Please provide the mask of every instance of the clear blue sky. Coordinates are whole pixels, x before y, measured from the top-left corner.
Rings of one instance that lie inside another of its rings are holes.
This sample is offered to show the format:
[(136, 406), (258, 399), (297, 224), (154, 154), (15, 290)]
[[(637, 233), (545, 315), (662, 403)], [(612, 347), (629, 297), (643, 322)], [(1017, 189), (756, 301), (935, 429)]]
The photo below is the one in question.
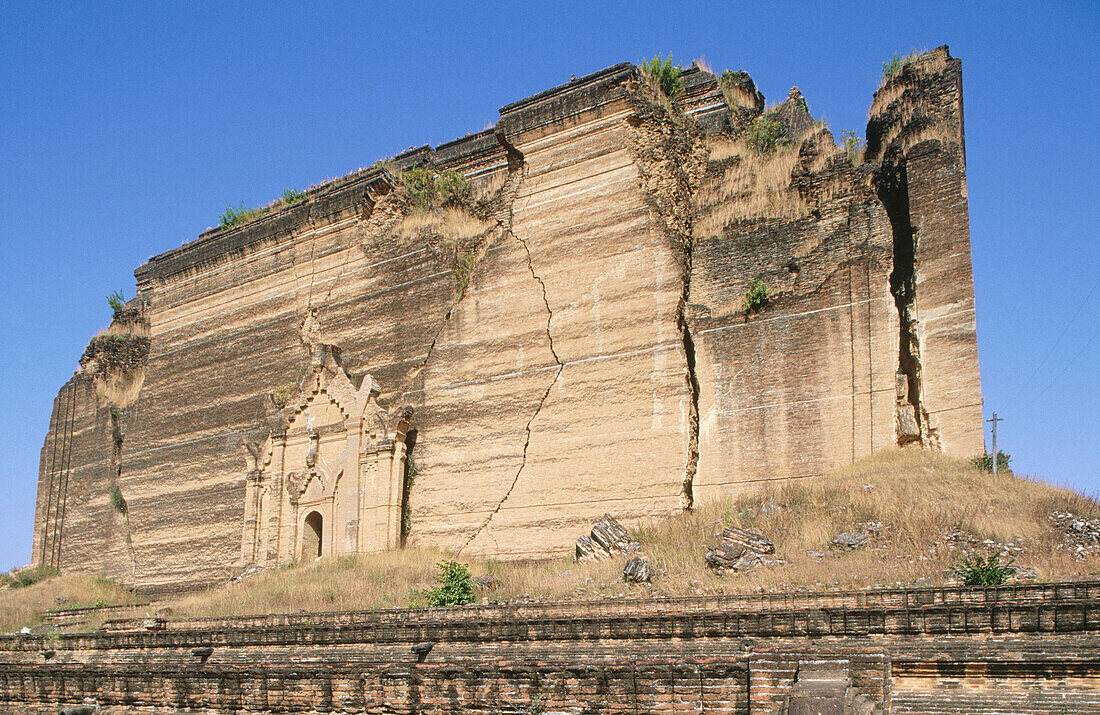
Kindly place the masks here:
[(884, 58), (946, 43), (963, 62), (970, 206), (981, 368), (986, 411), (1001, 415), (1000, 440), (1018, 470), (1091, 492), (1100, 489), (1096, 458), (1100, 289), (1098, 146), (1100, 5), (1094, 2), (985, 3), (903, 3), (567, 2), (538, 3), (352, 2), (321, 7), (319, 3), (104, 3), (4, 3), (0, 11), (0, 244), (5, 262), (0, 391), (8, 402), (0, 414), (0, 479), (5, 499), (0, 527), (0, 569), (29, 562), (37, 466), (52, 399), (71, 374), (88, 339), (109, 322), (108, 292), (134, 293), (133, 270), (150, 256), (197, 237), (230, 204), (264, 205), (288, 186), (303, 187), (342, 175), (412, 146), (445, 141), (492, 125), (500, 106), (603, 67), (671, 51), (676, 62), (704, 57), (713, 68), (747, 69), (769, 100), (783, 100), (792, 84), (800, 87), (816, 117), (862, 132)]

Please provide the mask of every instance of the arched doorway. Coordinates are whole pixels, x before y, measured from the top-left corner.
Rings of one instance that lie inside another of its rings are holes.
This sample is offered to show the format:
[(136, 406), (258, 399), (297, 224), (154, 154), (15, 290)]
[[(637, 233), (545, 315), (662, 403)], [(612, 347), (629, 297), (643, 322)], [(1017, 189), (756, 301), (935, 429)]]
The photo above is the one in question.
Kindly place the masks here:
[(322, 555), (323, 516), (318, 512), (314, 511), (307, 515), (305, 519), (302, 540), (302, 560), (311, 560)]

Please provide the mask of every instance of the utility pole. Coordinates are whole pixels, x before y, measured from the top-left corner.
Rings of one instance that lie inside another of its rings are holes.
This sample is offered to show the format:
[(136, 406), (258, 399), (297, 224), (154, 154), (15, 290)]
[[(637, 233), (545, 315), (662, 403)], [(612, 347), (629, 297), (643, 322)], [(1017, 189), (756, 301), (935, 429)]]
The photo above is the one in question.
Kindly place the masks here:
[(1003, 421), (1003, 418), (998, 418), (996, 412), (994, 412), (991, 419), (985, 421), (992, 423), (992, 470), (995, 477), (998, 472), (998, 459), (997, 436), (997, 424), (999, 421)]

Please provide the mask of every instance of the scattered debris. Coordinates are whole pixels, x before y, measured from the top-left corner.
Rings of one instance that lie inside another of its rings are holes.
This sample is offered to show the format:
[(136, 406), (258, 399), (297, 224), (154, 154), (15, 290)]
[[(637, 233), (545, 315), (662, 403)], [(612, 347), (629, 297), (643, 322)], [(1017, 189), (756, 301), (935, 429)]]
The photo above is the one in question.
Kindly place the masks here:
[(764, 555), (773, 554), (775, 550), (773, 543), (762, 534), (733, 527), (726, 527), (721, 534), (719, 543), (708, 548), (705, 557), (707, 565), (712, 569), (719, 572), (727, 570), (744, 571), (761, 564), (770, 564), (781, 563), (776, 559), (763, 559)]
[(648, 583), (651, 579), (651, 569), (647, 560), (643, 557), (634, 557), (627, 561), (623, 569), (623, 577), (625, 581), (636, 583)]
[(835, 537), (830, 544), (831, 548), (850, 550), (854, 550), (864, 545), (870, 538), (870, 534), (864, 531), (858, 532), (844, 532)]
[(613, 517), (609, 514), (605, 514), (593, 526), (589, 534), (580, 537), (576, 542), (575, 555), (575, 560), (595, 559), (608, 557), (616, 553), (636, 552), (640, 550), (640, 545), (631, 539), (623, 526)]
[(1050, 514), (1050, 522), (1058, 529), (1063, 532), (1063, 542), (1060, 546), (1077, 558), (1086, 559), (1100, 553), (1100, 518), (1084, 518), (1068, 512), (1061, 512), (1055, 511)]
[(742, 546), (747, 550), (760, 554), (771, 554), (775, 552), (775, 548), (773, 543), (765, 537), (759, 533), (745, 530), (734, 527), (726, 527), (721, 534), (721, 539), (725, 542)]
[(491, 574), (485, 574), (471, 579), (471, 584), (474, 590), (480, 592), (485, 592), (498, 589), (502, 584), (499, 578)]

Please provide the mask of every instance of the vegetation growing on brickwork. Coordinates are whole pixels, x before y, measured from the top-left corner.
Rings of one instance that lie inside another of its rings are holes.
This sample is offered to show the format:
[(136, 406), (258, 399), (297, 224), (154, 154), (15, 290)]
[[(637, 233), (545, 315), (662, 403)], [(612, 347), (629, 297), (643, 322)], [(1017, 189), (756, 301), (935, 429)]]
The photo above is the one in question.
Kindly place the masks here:
[(883, 63), (882, 68), (883, 74), (882, 81), (885, 82), (892, 79), (902, 72), (905, 66), (918, 58), (920, 54), (915, 48), (908, 54), (902, 57), (899, 53), (895, 53), (892, 57)]
[(862, 157), (865, 147), (865, 143), (861, 140), (856, 131), (849, 129), (845, 129), (841, 131), (842, 137), (843, 149), (853, 164), (857, 166), (862, 163)]
[(769, 302), (769, 292), (765, 283), (761, 280), (757, 279), (751, 285), (744, 297), (743, 303), (743, 307), (746, 313), (751, 313), (761, 311)]
[(761, 156), (766, 156), (791, 147), (791, 140), (784, 135), (784, 129), (782, 123), (776, 119), (762, 115), (755, 118), (749, 126), (744, 137), (746, 143)]
[(122, 493), (120, 486), (116, 484), (112, 486), (109, 492), (109, 499), (113, 509), (120, 514), (126, 515), (128, 511), (128, 505)]
[(110, 308), (112, 309), (112, 313), (117, 316), (124, 310), (126, 301), (121, 291), (115, 291), (107, 296), (106, 299)]
[(280, 197), (266, 206), (255, 208), (249, 208), (242, 203), (238, 206), (227, 205), (225, 210), (219, 218), (219, 230), (245, 223), (271, 212), (279, 210), (304, 200), (306, 196), (306, 191), (300, 191), (295, 187), (288, 187), (282, 191)]
[(984, 557), (980, 554), (962, 557), (952, 566), (952, 570), (960, 582), (969, 586), (1000, 586), (1006, 584), (1016, 572), (1012, 558), (1006, 563), (1000, 563), (1002, 552), (995, 552)]
[(469, 182), (460, 172), (446, 170), (439, 171), (426, 167), (418, 167), (400, 173), (399, 178), (412, 205), (417, 209), (424, 211), (446, 206), (459, 206), (469, 202), (472, 192)]
[(777, 151), (763, 157), (742, 138), (714, 137), (707, 140), (710, 150), (709, 162), (718, 172), (711, 173), (695, 196), (698, 219), (694, 227), (697, 236), (722, 236), (726, 227), (733, 221), (766, 218), (798, 218), (808, 213), (808, 208), (798, 193), (791, 188), (791, 174), (799, 156), (797, 150)]
[[(986, 472), (993, 472), (993, 458), (991, 454), (986, 453), (980, 456), (975, 457), (970, 460), (974, 466)], [(1010, 464), (1012, 457), (1002, 450), (998, 450), (997, 459), (997, 466), (998, 472), (1007, 472), (1011, 471)]]
[(297, 391), (297, 384), (288, 382), (278, 386), (271, 394), (271, 399), (276, 408), (283, 409), (289, 404), (290, 397)]
[(668, 57), (662, 60), (660, 55), (648, 60), (643, 59), (640, 68), (643, 75), (654, 88), (658, 90), (667, 98), (674, 100), (682, 94), (684, 88), (681, 67), (672, 65), (670, 52)]

